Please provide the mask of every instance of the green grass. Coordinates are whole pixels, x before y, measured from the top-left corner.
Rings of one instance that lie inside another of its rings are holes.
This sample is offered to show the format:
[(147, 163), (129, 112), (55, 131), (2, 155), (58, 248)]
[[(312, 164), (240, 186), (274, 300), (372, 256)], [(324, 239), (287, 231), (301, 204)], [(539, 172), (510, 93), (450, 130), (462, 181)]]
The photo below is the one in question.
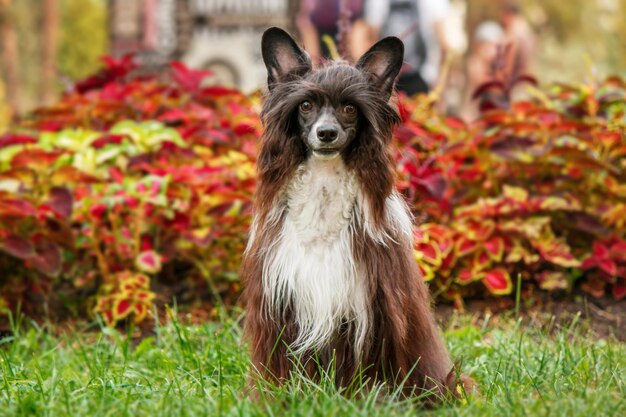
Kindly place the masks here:
[(382, 388), (356, 398), (343, 396), (329, 381), (315, 383), (299, 376), (285, 387), (263, 387), (262, 391), (272, 399), (251, 403), (243, 393), (248, 358), (241, 344), (241, 330), (237, 319), (227, 317), (220, 322), (197, 325), (168, 324), (156, 327), (154, 336), (135, 342), (126, 334), (109, 329), (68, 332), (63, 336), (56, 336), (36, 325), (15, 326), (15, 335), (0, 340), (0, 416), (220, 416), (413, 416), (417, 415), (474, 416), (626, 416), (626, 386), (624, 379), (626, 364), (626, 346), (617, 342), (600, 340), (587, 333), (579, 323), (547, 331), (544, 326), (522, 324), (514, 319), (500, 320), (496, 326), (486, 321), (479, 327), (469, 324), (469, 319), (461, 317), (445, 335), (454, 357), (462, 359), (464, 371), (471, 374), (479, 383), (481, 394), (463, 403), (450, 403), (431, 410), (420, 409), (417, 402), (381, 394)]

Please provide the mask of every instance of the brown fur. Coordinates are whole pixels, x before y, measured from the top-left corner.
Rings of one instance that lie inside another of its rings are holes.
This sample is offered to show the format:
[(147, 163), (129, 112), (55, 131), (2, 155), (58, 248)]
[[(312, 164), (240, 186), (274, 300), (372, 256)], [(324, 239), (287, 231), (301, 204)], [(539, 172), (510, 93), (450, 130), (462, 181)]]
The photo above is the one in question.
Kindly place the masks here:
[(385, 245), (372, 240), (354, 215), (353, 256), (367, 274), (361, 278), (367, 282), (369, 303), (372, 307), (371, 332), (359, 362), (353, 353), (349, 327), (337, 337), (327, 352), (316, 352), (319, 365), (306, 358), (299, 358), (310, 376), (315, 378), (318, 365), (326, 369), (334, 357), (337, 383), (346, 386), (360, 373), (373, 382), (387, 381), (393, 384), (405, 381), (406, 392), (429, 390), (442, 394), (449, 392), (456, 394), (457, 378), (431, 311), (428, 289), (421, 278), (413, 256), (412, 242), (407, 236), (396, 232), (387, 224), (386, 199), (394, 192), (395, 170), (390, 144), (393, 126), (400, 121), (398, 115), (388, 102), (389, 95), (380, 89), (383, 82), (377, 75), (345, 63), (331, 63), (317, 71), (307, 68), (306, 56), (302, 56), (294, 70), (270, 78), (270, 94), (266, 97), (262, 112), (262, 120), (265, 128), (258, 161), (258, 185), (256, 195), (256, 235), (245, 256), (242, 267), (244, 290), (243, 297), (247, 312), (244, 334), (251, 347), (253, 365), (263, 378), (279, 383), (289, 378), (295, 366), (287, 348), (298, 333), (289, 311), (279, 317), (272, 317), (266, 304), (261, 277), (266, 252), (281, 230), (283, 217), (271, 222), (268, 215), (272, 208), (283, 204), (283, 192), (297, 168), (308, 156), (307, 148), (300, 137), (296, 113), (299, 103), (312, 95), (321, 94), (334, 103), (350, 102), (356, 104), (360, 114), (358, 134), (342, 154), (347, 167), (354, 171), (371, 207), (374, 224), (394, 239)]

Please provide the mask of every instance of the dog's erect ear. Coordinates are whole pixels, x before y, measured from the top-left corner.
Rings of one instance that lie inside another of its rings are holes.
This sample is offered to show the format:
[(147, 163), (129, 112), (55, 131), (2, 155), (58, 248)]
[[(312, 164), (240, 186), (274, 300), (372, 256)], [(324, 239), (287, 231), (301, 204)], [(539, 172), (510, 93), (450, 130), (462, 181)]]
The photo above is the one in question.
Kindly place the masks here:
[(288, 75), (293, 74), (302, 75), (311, 70), (312, 68), (311, 60), (308, 54), (300, 48), (289, 34), (280, 28), (272, 27), (264, 32), (262, 39), (262, 54), (268, 73), (268, 87), (271, 90), (275, 84), (283, 81)]
[(355, 66), (374, 75), (379, 88), (386, 98), (390, 96), (395, 78), (396, 78), (403, 64), (404, 46), (401, 40), (395, 37), (387, 37), (374, 44), (358, 61)]

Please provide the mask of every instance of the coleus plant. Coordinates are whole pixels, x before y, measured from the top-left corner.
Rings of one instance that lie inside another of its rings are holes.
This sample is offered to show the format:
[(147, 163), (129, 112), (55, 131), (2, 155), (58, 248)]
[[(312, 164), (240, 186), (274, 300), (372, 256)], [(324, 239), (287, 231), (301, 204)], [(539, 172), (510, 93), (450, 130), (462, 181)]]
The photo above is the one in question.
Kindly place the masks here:
[(604, 241), (617, 242), (626, 235), (624, 206), (626, 175), (626, 89), (623, 81), (614, 77), (601, 84), (578, 87), (554, 86), (538, 100), (514, 103), (507, 109), (490, 108), (477, 122), (468, 125), (455, 119), (443, 118), (423, 108), (418, 101), (402, 103), (403, 124), (396, 134), (402, 146), (399, 161), (400, 187), (414, 204), (416, 216), (425, 222), (416, 231), (416, 256), (426, 278), (432, 279), (439, 292), (458, 301), (464, 296), (475, 293), (478, 288), (470, 283), (481, 282), (490, 294), (508, 294), (513, 290), (512, 277), (532, 278), (544, 289), (571, 289), (575, 278), (582, 276), (584, 288), (599, 296), (609, 288), (616, 298), (623, 298), (623, 271), (617, 267), (621, 261), (612, 257), (610, 263), (599, 254)]
[[(28, 115), (14, 131), (0, 138), (0, 244), (11, 266), (11, 275), (0, 283), (0, 295), (5, 296), (2, 305), (12, 309), (26, 301), (27, 287), (21, 297), (9, 291), (15, 281), (45, 282), (47, 294), (68, 299), (67, 294), (77, 294), (78, 307), (100, 314), (109, 325), (128, 318), (139, 321), (152, 311), (154, 277), (178, 285), (205, 285), (217, 291), (232, 291), (249, 223), (251, 194), (254, 186), (254, 158), (259, 130), (256, 97), (247, 97), (234, 90), (199, 85), (207, 73), (190, 70), (178, 63), (172, 63), (167, 78), (131, 75), (135, 65), (128, 56), (119, 60), (107, 58), (105, 71), (79, 84), (57, 104)], [(11, 259), (23, 261), (21, 269)]]
[[(203, 288), (225, 299), (239, 291), (237, 270), (250, 221), (251, 198), (255, 183), (254, 165), (260, 132), (259, 95), (246, 96), (235, 90), (202, 86), (205, 74), (173, 61), (165, 74), (148, 76), (137, 73), (131, 56), (118, 59), (106, 58), (104, 70), (82, 82), (55, 105), (34, 111), (0, 139), (0, 266), (4, 272), (0, 280), (0, 308), (14, 308), (45, 296), (76, 300), (76, 307), (100, 315), (109, 325), (124, 320), (140, 321), (151, 313), (157, 286)], [(413, 205), (418, 224), (415, 230), (415, 254), (421, 269), (435, 293), (462, 303), (462, 298), (482, 293), (505, 295), (513, 292), (513, 279), (519, 276), (549, 290), (570, 289), (576, 276), (583, 280), (583, 288), (599, 296), (609, 291), (617, 298), (624, 297), (624, 262), (622, 251), (626, 230), (625, 126), (626, 88), (622, 79), (610, 78), (603, 83), (574, 87), (558, 85), (538, 94), (538, 100), (493, 107), (472, 125), (436, 114), (418, 98), (401, 97), (399, 105), (403, 121), (395, 133), (398, 149), (398, 186)]]

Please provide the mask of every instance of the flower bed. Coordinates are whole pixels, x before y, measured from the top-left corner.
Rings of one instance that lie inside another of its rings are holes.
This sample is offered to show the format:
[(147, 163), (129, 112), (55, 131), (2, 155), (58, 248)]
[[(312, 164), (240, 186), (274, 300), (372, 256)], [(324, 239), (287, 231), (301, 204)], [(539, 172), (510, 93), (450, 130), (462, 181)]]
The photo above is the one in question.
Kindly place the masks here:
[[(237, 271), (251, 216), (255, 156), (261, 128), (259, 118), (260, 98), (221, 87), (202, 87), (203, 72), (191, 70), (174, 61), (162, 76), (142, 76), (128, 56), (119, 60), (107, 59), (105, 69), (79, 84), (56, 105), (34, 111), (0, 139), (0, 311), (21, 309), (33, 314), (45, 306), (81, 313), (99, 314), (110, 324), (129, 318), (139, 322), (149, 313), (158, 288), (185, 289), (190, 296), (205, 292), (232, 302), (239, 289)], [(416, 257), (434, 293), (460, 303), (464, 297), (487, 294), (510, 295), (517, 277), (548, 290), (570, 289), (580, 280), (584, 289), (599, 297), (610, 291), (616, 299), (626, 296), (626, 86), (623, 80), (612, 77), (601, 84), (576, 87), (555, 85), (532, 102), (519, 102), (506, 110), (490, 110), (472, 126), (431, 112), (423, 98), (399, 100), (403, 123), (397, 130), (399, 187), (413, 205), (418, 222), (415, 232)]]

